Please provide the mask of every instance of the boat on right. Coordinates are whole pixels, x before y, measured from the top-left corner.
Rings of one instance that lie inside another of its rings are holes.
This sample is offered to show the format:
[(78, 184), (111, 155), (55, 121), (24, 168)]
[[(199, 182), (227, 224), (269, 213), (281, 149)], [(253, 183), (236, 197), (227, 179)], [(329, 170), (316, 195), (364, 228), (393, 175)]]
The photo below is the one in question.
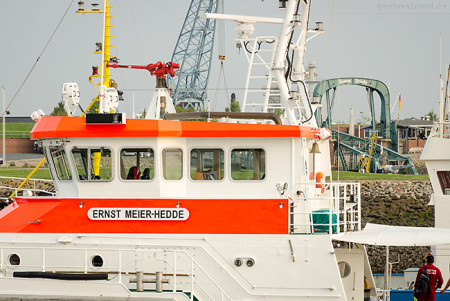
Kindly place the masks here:
[[(438, 121), (435, 123), (426, 143), (421, 155), (421, 160), (425, 161), (430, 180), (433, 190), (429, 205), (434, 205), (435, 213), (435, 227), (450, 229), (450, 220), (447, 215), (450, 210), (450, 126), (449, 111), (450, 107), (447, 103), (449, 96), (448, 86), (450, 74), (450, 65), (447, 70), (447, 76), (444, 89), (444, 78), (440, 75), (440, 96), (438, 117)], [(443, 273), (444, 278), (449, 276), (450, 270), (450, 245), (446, 244), (438, 244), (434, 248), (436, 263)]]

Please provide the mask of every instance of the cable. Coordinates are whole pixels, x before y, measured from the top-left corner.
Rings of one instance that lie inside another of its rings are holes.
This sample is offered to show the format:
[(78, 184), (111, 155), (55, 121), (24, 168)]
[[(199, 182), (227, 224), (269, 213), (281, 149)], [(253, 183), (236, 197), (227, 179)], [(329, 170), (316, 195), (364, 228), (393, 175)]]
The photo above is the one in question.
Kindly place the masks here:
[(71, 6), (74, 1), (75, 0), (72, 0), (66, 10), (64, 14), (56, 27), (49, 39), (41, 52), (33, 65), (25, 78), (11, 100), (2, 115), (9, 109), (15, 99), (34, 69), (43, 54), (47, 48), (56, 32), (59, 28), (67, 13)]

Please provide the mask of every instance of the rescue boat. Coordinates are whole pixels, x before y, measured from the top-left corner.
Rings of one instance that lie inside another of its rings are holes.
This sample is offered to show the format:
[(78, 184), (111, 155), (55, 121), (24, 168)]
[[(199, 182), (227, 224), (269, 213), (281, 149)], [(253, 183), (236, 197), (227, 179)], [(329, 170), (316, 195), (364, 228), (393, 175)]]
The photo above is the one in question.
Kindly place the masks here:
[[(135, 300), (363, 300), (365, 276), (369, 281), (372, 295), (377, 294), (364, 245), (351, 242), (334, 242), (332, 236), (361, 230), (360, 187), (358, 183), (332, 182), (329, 145), (330, 131), (316, 127), (313, 109), (301, 75), (296, 82), (302, 91), (294, 94), (291, 80), (286, 79), (285, 55), (291, 46), (292, 32), (300, 28), (304, 35), (293, 49), (304, 54), (310, 1), (288, 0), (280, 37), (268, 41), (275, 47), (270, 80), (276, 80), (284, 113), (278, 115), (268, 110), (258, 113), (205, 112), (188, 114), (176, 113), (166, 86), (164, 69), (177, 66), (162, 64), (150, 67), (160, 70), (156, 92), (150, 104), (147, 119), (134, 119), (117, 112), (118, 94), (113, 85), (101, 86), (99, 114), (89, 114), (84, 117), (56, 117), (33, 114), (36, 124), (30, 136), (42, 145), (56, 191), (55, 196), (15, 196), (12, 203), (0, 212), (0, 299)], [(80, 90), (74, 82), (63, 87), (67, 107), (76, 107)], [(105, 56), (103, 69), (120, 67)], [(298, 20), (298, 8), (303, 7), (302, 20)]]

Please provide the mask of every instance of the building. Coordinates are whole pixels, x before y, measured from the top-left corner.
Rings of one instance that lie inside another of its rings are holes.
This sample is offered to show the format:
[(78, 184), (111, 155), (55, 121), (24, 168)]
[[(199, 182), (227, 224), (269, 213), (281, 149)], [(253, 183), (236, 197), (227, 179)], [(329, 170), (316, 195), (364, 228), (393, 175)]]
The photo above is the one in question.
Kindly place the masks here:
[(407, 119), (398, 121), (397, 125), (398, 145), (398, 152), (402, 154), (420, 153), (421, 152), (432, 129), (434, 122), (427, 116), (420, 119), (421, 120), (411, 119)]

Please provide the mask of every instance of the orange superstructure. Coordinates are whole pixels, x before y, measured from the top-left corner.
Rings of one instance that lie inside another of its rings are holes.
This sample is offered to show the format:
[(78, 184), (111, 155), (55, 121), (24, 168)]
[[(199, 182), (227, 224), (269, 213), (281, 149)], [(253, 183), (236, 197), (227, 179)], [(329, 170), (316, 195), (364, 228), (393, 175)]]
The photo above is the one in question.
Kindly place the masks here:
[(31, 139), (59, 138), (72, 137), (303, 137), (313, 139), (318, 139), (319, 133), (319, 128), (303, 126), (287, 125), (255, 124), (226, 123), (214, 122), (186, 121), (151, 120), (139, 119), (128, 119), (125, 124), (86, 124), (86, 119), (83, 117), (68, 117), (51, 116), (47, 117), (43, 117), (35, 126), (30, 134)]
[[(0, 212), (0, 226), (3, 233), (145, 233), (194, 234), (288, 234), (288, 206), (284, 204), (285, 199), (176, 199), (89, 199), (23, 198), (19, 197), (11, 205)], [(157, 220), (155, 216), (143, 216), (143, 211), (159, 210), (164, 207), (168, 210), (185, 210), (187, 218), (178, 220)], [(88, 212), (97, 209), (99, 211), (124, 209), (123, 219), (118, 219), (117, 215), (110, 215), (108, 220), (104, 220), (100, 214), (91, 219)]]

